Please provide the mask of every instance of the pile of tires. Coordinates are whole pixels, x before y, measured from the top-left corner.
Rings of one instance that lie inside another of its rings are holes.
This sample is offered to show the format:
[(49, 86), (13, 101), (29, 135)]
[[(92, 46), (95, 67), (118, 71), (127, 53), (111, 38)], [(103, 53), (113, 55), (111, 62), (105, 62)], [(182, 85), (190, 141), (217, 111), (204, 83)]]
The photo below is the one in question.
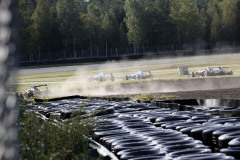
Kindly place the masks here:
[(135, 160), (150, 159), (217, 159), (240, 159), (239, 153), (240, 149), (240, 118), (236, 117), (221, 116), (222, 112), (231, 110), (235, 111), (239, 108), (232, 108), (220, 107), (216, 108), (204, 106), (190, 105), (186, 105), (175, 103), (168, 101), (142, 101), (138, 103), (127, 101), (111, 101), (96, 99), (73, 99), (69, 100), (60, 100), (53, 102), (48, 102), (44, 104), (37, 104), (29, 109), (35, 111), (47, 117), (56, 116), (65, 120), (72, 118), (74, 112), (78, 112), (85, 120), (93, 114), (96, 115), (97, 124), (94, 130), (93, 139), (103, 145), (107, 149), (116, 155), (120, 159), (131, 159)]

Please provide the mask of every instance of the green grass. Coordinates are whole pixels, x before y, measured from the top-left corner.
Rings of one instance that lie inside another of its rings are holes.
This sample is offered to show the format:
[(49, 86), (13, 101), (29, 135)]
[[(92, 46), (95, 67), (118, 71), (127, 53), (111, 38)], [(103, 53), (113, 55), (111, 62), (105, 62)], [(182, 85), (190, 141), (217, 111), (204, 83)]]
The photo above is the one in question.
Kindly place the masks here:
[(164, 99), (166, 100), (174, 98), (179, 98), (178, 96), (174, 95), (157, 94), (139, 94), (141, 95), (137, 95), (133, 96), (134, 99), (139, 100), (155, 100)]
[(51, 159), (77, 159), (75, 160), (89, 159), (88, 152), (88, 142), (83, 136), (91, 137), (93, 132), (92, 130), (96, 124), (94, 118), (94, 114), (86, 120), (81, 117), (81, 108), (86, 106), (79, 106), (80, 112), (73, 114), (71, 119), (62, 121), (59, 117), (51, 117), (44, 120), (41, 117), (39, 113), (34, 112), (26, 110), (26, 102), (20, 100), (19, 98), (18, 105), (19, 110), (18, 127), (19, 153), (19, 157), (22, 159), (36, 159), (40, 160)]

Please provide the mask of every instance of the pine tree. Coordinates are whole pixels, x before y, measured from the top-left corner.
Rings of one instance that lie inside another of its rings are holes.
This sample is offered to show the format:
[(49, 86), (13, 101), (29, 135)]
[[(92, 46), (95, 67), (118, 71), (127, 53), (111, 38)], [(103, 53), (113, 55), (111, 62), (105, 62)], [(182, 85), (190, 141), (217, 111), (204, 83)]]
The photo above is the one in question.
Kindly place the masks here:
[(46, 2), (46, 0), (38, 0), (36, 9), (34, 11), (32, 18), (33, 24), (32, 22), (31, 31), (32, 39), (34, 43), (35, 53), (37, 50), (40, 54), (41, 51), (45, 52), (49, 50), (49, 46), (51, 34), (51, 30), (52, 26), (51, 27), (52, 21), (49, 5)]

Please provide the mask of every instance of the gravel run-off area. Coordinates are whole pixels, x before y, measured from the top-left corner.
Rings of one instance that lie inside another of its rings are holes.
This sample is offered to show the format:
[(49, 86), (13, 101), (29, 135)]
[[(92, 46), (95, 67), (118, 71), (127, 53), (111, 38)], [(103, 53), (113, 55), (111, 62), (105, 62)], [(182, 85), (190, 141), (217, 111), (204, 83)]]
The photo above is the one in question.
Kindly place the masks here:
[(106, 91), (108, 91), (109, 95), (124, 95), (133, 96), (137, 94), (143, 94), (156, 96), (159, 95), (158, 98), (166, 99), (240, 99), (240, 78), (236, 77), (217, 78), (206, 78), (182, 80), (174, 80), (158, 81), (154, 81), (134, 83), (118, 84), (120, 85), (108, 86), (106, 87)]

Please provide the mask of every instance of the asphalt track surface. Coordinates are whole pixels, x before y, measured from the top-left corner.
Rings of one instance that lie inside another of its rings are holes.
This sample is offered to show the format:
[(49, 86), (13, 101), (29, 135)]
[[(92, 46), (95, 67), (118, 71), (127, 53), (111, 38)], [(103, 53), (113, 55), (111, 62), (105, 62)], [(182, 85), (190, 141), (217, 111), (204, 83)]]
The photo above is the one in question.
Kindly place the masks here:
[[(117, 63), (117, 66), (122, 67), (126, 66), (141, 65), (160, 64), (174, 63), (183, 62), (195, 61), (204, 60), (225, 59), (223, 58), (240, 58), (240, 53), (236, 53), (238, 54), (226, 54), (202, 56), (186, 57), (166, 58), (162, 59), (148, 60), (130, 61), (126, 61), (118, 62)], [(52, 67), (44, 68), (24, 69), (20, 69), (17, 71), (17, 75), (33, 74), (40, 73), (63, 72), (61, 71), (72, 71), (84, 69), (91, 69), (108, 68), (113, 66), (116, 62), (114, 61), (110, 62), (109, 62), (102, 64), (88, 64), (69, 66)]]

